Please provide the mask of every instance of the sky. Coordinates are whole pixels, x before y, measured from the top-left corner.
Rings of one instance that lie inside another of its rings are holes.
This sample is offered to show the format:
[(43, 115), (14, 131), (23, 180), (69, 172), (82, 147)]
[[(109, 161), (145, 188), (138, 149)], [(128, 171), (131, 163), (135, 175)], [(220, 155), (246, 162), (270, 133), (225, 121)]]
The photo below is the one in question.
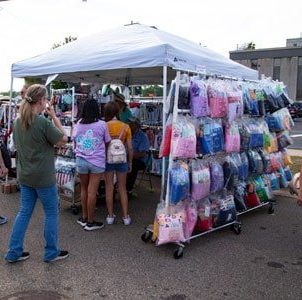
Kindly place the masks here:
[[(300, 37), (302, 30), (302, 1), (292, 0), (281, 1), (261, 0), (246, 1), (242, 0), (175, 0), (171, 1), (165, 0), (57, 0), (16, 0), (0, 1), (0, 92), (8, 91), (10, 87), (10, 76), (11, 65), (15, 62), (35, 56), (50, 50), (53, 44), (63, 41), (66, 36), (73, 36), (79, 38), (109, 29), (122, 26), (132, 21), (155, 26), (159, 29), (175, 34), (207, 47), (225, 56), (229, 57), (229, 51), (234, 50), (240, 45), (253, 41), (258, 48), (284, 47), (287, 38)], [(23, 84), (23, 80), (14, 80), (14, 90), (19, 90)]]

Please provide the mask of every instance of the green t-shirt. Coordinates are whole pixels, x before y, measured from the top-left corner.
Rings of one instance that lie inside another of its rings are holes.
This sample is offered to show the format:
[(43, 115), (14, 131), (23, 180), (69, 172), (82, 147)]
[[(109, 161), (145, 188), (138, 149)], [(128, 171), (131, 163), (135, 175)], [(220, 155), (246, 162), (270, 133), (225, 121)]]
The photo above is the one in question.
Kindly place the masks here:
[(121, 113), (120, 111), (119, 117), (120, 121), (125, 122), (123, 123), (127, 123), (129, 122), (129, 118), (131, 118), (133, 116), (131, 111), (127, 106)]
[(43, 116), (36, 116), (28, 130), (23, 129), (20, 118), (17, 118), (14, 124), (14, 129), (13, 134), (18, 157), (17, 162), (17, 168), (18, 178), (20, 183), (34, 188), (42, 188), (51, 186), (56, 183), (55, 175), (54, 154), (54, 146), (64, 135), (54, 126), (52, 122), (47, 119)]

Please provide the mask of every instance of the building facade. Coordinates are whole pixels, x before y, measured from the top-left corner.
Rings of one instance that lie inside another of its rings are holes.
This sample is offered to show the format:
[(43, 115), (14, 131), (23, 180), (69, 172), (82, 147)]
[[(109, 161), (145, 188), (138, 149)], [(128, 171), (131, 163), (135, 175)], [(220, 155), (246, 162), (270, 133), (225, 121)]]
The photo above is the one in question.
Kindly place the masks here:
[(294, 100), (302, 100), (302, 38), (297, 38), (295, 39), (287, 39), (286, 47), (271, 48), (248, 50), (242, 50), (230, 51), (230, 59), (253, 69), (258, 70), (260, 75), (263, 74), (267, 77), (271, 77), (275, 80), (282, 81), (287, 87), (290, 97)]

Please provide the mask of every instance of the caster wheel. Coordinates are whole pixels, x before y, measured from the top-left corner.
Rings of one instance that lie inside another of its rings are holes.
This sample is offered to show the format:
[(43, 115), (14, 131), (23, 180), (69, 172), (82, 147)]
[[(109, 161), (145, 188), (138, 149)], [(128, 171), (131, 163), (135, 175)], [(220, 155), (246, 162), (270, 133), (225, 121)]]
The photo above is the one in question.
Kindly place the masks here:
[(274, 208), (273, 204), (270, 204), (268, 209), (268, 213), (271, 214), (275, 213), (274, 212)]
[(72, 212), (75, 216), (76, 215), (79, 213), (79, 208), (77, 207), (72, 207), (71, 210), (72, 208)]
[(151, 240), (152, 234), (150, 231), (146, 230), (141, 236), (142, 241), (146, 243)]
[(242, 229), (242, 228), (240, 223), (237, 223), (233, 224), (231, 228), (233, 232), (237, 235), (239, 235), (241, 233)]
[(174, 252), (173, 256), (175, 259), (179, 259), (183, 257), (183, 247), (178, 247)]

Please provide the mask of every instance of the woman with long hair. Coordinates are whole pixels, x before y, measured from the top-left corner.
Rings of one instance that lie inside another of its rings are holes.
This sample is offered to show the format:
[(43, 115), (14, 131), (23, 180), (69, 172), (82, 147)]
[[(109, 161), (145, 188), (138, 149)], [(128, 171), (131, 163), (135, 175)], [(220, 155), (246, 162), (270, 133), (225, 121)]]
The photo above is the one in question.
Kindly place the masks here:
[(106, 146), (111, 140), (106, 123), (100, 120), (100, 112), (96, 100), (91, 99), (86, 101), (81, 114), (81, 118), (75, 127), (73, 135), (75, 144), (76, 161), (77, 171), (80, 177), (81, 193), (82, 216), (76, 221), (88, 231), (102, 228), (104, 223), (95, 221), (96, 196), (101, 178), (105, 172), (106, 154)]
[[(45, 216), (44, 227), (44, 236), (46, 243), (44, 257), (44, 262), (51, 262), (68, 257), (68, 252), (60, 249), (58, 243), (58, 195), (55, 175), (54, 156), (54, 145), (63, 145), (68, 141), (60, 122), (55, 115), (53, 108), (48, 107), (47, 92), (45, 86), (38, 84), (34, 84), (29, 87), (20, 107), (20, 116), (15, 120), (14, 127), (14, 140), (18, 154), (17, 169), (21, 192), (21, 203), (20, 208), (14, 223), (5, 259), (11, 263), (25, 260), (29, 258), (29, 253), (23, 251), (23, 243), (26, 231), (38, 198), (40, 199), (43, 207)], [(53, 123), (40, 114), (45, 110), (52, 119)]]
[(131, 219), (128, 213), (128, 198), (126, 188), (126, 181), (127, 173), (131, 172), (132, 166), (132, 162), (133, 154), (131, 138), (131, 131), (129, 125), (126, 124), (118, 120), (119, 112), (119, 107), (115, 101), (110, 101), (105, 105), (104, 110), (105, 120), (107, 124), (111, 138), (115, 139), (119, 138), (122, 142), (122, 143), (126, 145), (128, 158), (127, 162), (121, 163), (108, 163), (107, 161), (106, 168), (105, 176), (106, 196), (106, 202), (108, 211), (108, 215), (106, 219), (106, 223), (110, 225), (114, 223), (116, 217), (113, 211), (113, 202), (114, 180), (114, 173), (116, 173), (118, 185), (118, 189), (122, 208), (122, 217), (124, 225), (130, 225)]

